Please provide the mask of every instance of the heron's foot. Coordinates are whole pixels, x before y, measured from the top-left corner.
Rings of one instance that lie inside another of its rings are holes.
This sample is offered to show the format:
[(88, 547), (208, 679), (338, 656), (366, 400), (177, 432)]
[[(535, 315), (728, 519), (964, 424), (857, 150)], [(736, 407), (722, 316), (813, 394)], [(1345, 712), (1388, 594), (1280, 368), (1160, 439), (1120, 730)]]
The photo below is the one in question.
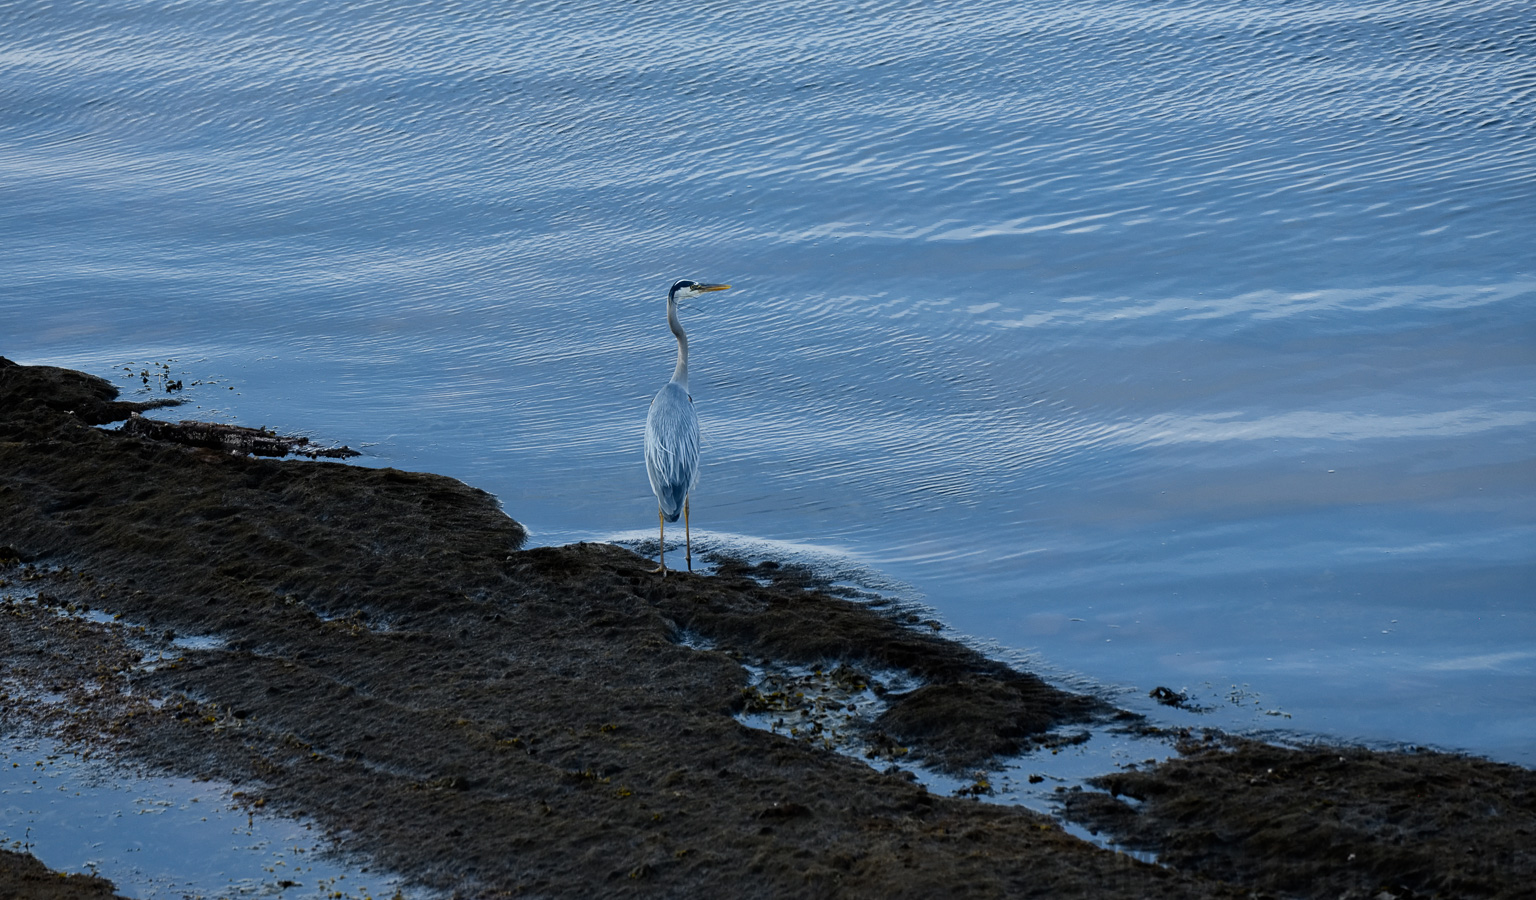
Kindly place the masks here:
[(650, 570), (650, 574), (655, 574), (660, 573), (664, 579), (667, 570), (665, 566), (658, 566), (657, 568)]

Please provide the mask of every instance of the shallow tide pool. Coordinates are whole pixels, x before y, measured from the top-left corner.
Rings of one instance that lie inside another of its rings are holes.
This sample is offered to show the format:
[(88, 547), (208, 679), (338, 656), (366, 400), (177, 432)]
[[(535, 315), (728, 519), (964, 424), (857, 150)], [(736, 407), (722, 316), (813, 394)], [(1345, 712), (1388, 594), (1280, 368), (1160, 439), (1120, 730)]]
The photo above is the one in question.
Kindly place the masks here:
[(199, 899), (264, 897), (382, 900), (426, 895), (405, 889), (401, 879), (337, 856), (310, 823), (262, 813), (240, 804), (231, 785), (137, 772), (103, 757), (85, 755), (48, 738), (12, 733), (0, 737), (0, 837), (9, 849), (30, 852), (53, 869), (108, 877), (126, 897)]

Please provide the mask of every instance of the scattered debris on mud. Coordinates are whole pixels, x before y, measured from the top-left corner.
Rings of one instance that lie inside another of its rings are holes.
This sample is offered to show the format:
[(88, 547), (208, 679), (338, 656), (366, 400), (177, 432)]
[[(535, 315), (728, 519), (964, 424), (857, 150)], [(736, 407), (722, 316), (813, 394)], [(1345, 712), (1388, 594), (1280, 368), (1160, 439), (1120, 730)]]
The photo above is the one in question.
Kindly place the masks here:
[(269, 457), (295, 455), (310, 458), (344, 459), (359, 456), (359, 452), (344, 446), (324, 448), (310, 446), (309, 438), (302, 436), (283, 436), (267, 429), (187, 420), (174, 423), (152, 419), (133, 413), (121, 428), (123, 432), (153, 439), (241, 454)]

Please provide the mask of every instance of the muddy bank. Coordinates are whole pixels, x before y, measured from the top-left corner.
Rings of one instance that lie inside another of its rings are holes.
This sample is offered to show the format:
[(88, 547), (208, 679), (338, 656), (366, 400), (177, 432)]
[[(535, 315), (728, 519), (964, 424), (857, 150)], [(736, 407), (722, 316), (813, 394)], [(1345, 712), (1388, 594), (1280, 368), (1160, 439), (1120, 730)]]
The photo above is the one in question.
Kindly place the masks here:
[(1066, 815), (1111, 834), (1124, 846), (1155, 851), (1163, 864), (1294, 898), (1533, 897), (1536, 889), (1536, 771), (1481, 760), (1433, 753), (1387, 753), (1340, 747), (1283, 748), (1213, 733), (1184, 737), (1179, 756), (1142, 772), (1133, 768), (1091, 780), (1106, 792), (1076, 791), (1066, 796)]
[[(1050, 739), (1052, 728), (1095, 720), (1134, 724), (1134, 718), (990, 660), (926, 627), (826, 593), (800, 573), (753, 561), (724, 562), (715, 576), (652, 576), (652, 563), (618, 547), (592, 544), (520, 550), (525, 533), (487, 494), (445, 477), (319, 462), (257, 458), (94, 427), (138, 412), (100, 378), (0, 360), (0, 597), (0, 684), (7, 716), (179, 773), (235, 781), (249, 804), (309, 814), (345, 845), (426, 885), (467, 896), (926, 896), (1238, 897), (1273, 888), (1261, 872), (1193, 856), (1176, 868), (1147, 865), (1079, 841), (1036, 813), (929, 794), (895, 766), (916, 760), (961, 774)], [(779, 735), (742, 726), (733, 713), (768, 701), (743, 664), (800, 664), (862, 688), (900, 672), (908, 686), (884, 691), (878, 715), (844, 725), (868, 749), (868, 762), (832, 752), (824, 734)], [(1245, 844), (1222, 837), (1232, 856), (1319, 856), (1315, 842)], [(1326, 856), (1314, 869), (1319, 889), (1355, 890), (1359, 872)], [(1530, 879), (1527, 857), (1498, 869), (1484, 896), (1505, 896)], [(1490, 782), (1471, 791), (1504, 802), (1507, 787)], [(1182, 780), (1197, 797), (1217, 797), (1201, 779)], [(1203, 802), (1180, 823), (1197, 832)], [(1442, 832), (1454, 847), (1462, 832), (1449, 820)], [(1426, 755), (1452, 768), (1466, 760)]]
[(51, 871), (30, 854), (0, 849), (0, 898), (26, 898), (30, 900), (122, 900), (108, 880), (87, 874), (58, 873)]

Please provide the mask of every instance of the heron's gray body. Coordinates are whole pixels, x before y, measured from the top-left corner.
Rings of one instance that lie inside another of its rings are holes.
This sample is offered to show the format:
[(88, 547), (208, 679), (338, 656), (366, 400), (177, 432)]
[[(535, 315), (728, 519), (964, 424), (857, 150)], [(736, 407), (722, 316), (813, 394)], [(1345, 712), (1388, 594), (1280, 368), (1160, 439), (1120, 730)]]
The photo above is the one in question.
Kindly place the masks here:
[(688, 388), (688, 339), (677, 317), (677, 301), (708, 292), (729, 289), (725, 284), (701, 284), (687, 279), (676, 282), (668, 293), (667, 308), (668, 325), (678, 344), (677, 362), (672, 378), (655, 396), (648, 412), (645, 435), (645, 458), (649, 480), (658, 501), (660, 562), (657, 572), (665, 576), (665, 523), (683, 518), (688, 567), (691, 572), (691, 537), (689, 531), (689, 497), (699, 478), (700, 427)]
[(700, 430), (697, 416), (685, 385), (673, 380), (664, 386), (652, 400), (646, 423), (645, 459), (648, 476), (662, 515), (668, 523), (678, 521), (686, 499), (698, 482)]

